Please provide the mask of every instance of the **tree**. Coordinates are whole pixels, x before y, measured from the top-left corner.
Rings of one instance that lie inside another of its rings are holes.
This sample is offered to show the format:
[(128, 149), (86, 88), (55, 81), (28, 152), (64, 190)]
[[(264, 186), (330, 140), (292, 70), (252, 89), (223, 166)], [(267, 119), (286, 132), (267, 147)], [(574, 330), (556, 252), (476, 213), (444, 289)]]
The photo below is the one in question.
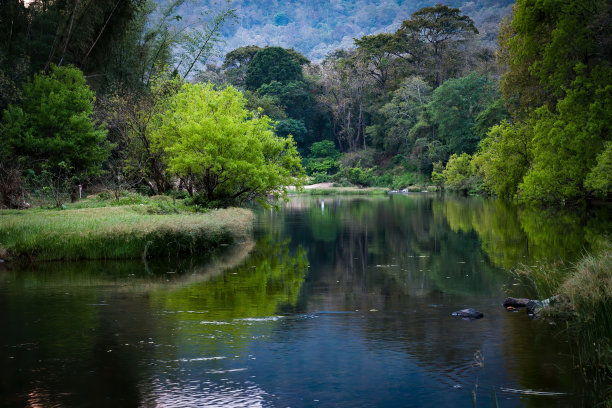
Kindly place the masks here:
[(401, 151), (410, 151), (412, 147), (410, 136), (410, 131), (417, 122), (423, 108), (431, 100), (432, 89), (421, 77), (413, 76), (404, 80), (401, 85), (393, 94), (392, 100), (384, 105), (379, 111), (385, 119), (385, 127), (383, 144), (385, 152), (390, 153), (395, 153)]
[(283, 83), (294, 81), (301, 81), (303, 77), (301, 65), (289, 51), (279, 47), (267, 47), (256, 53), (247, 69), (245, 82), (248, 89), (255, 90), (265, 84), (275, 81)]
[(603, 151), (598, 156), (595, 165), (585, 179), (585, 187), (591, 190), (595, 195), (606, 199), (612, 192), (612, 142), (608, 141)]
[(473, 153), (476, 149), (480, 140), (473, 130), (478, 116), (496, 97), (496, 88), (494, 83), (486, 77), (474, 73), (462, 78), (452, 79), (447, 81), (433, 92), (432, 99), (427, 106), (428, 116), (428, 122), (436, 128), (437, 137), (447, 145), (452, 153)]
[(465, 193), (478, 188), (479, 181), (471, 158), (467, 153), (463, 153), (460, 155), (454, 154), (450, 157), (442, 174), (444, 178), (444, 187), (451, 191), (459, 191)]
[(269, 195), (278, 198), (287, 196), (287, 185), (302, 185), (303, 172), (294, 142), (291, 137), (281, 138), (274, 135), (272, 121), (267, 117), (252, 113), (245, 108), (246, 100), (239, 91), (231, 86), (217, 92), (211, 84), (184, 84), (179, 92), (170, 98), (164, 111), (155, 116), (152, 126), (152, 136), (155, 144), (165, 151), (165, 161), (168, 171), (190, 182), (194, 187), (194, 191), (203, 195), (208, 203), (226, 205), (254, 200), (263, 203)]
[(233, 86), (241, 88), (245, 86), (247, 68), (254, 57), (262, 48), (255, 45), (246, 46), (240, 47), (227, 53), (225, 56), (222, 68), (225, 69), (228, 80)]
[(397, 53), (397, 37), (388, 33), (382, 33), (376, 35), (364, 36), (359, 39), (354, 40), (357, 50), (357, 57), (363, 59), (366, 63), (368, 67), (368, 72), (380, 87), (382, 92), (386, 92), (387, 83), (391, 78), (395, 64), (396, 57), (393, 56)]
[[(573, 0), (565, 2), (518, 0), (511, 24), (505, 22), (502, 27), (498, 59), (508, 68), (502, 79), (502, 95), (509, 108), (516, 131), (506, 126), (499, 129), (502, 143), (483, 144), (482, 155), (497, 156), (496, 147), (510, 144), (510, 138), (519, 135), (522, 142), (528, 146), (529, 165), (525, 171), (524, 159), (518, 170), (511, 171), (501, 165), (498, 172), (485, 172), (488, 182), (508, 196), (514, 192), (520, 202), (532, 204), (558, 205), (586, 198), (594, 193), (605, 195), (597, 186), (606, 186), (605, 177), (602, 184), (597, 183), (601, 160), (605, 161), (605, 149), (612, 133), (612, 86), (610, 82), (612, 75), (612, 54), (610, 44), (610, 14), (612, 10), (606, 0), (581, 1)], [(511, 176), (502, 176), (504, 170)]]
[(473, 21), (469, 17), (464, 15), (460, 15), (460, 10), (456, 8), (451, 8), (445, 5), (437, 5), (433, 7), (426, 7), (419, 10), (411, 15), (411, 19), (406, 20), (402, 23), (401, 30), (418, 35), (432, 46), (432, 52), (436, 65), (438, 86), (441, 86), (443, 82), (442, 64), (444, 49), (448, 43), (462, 39), (471, 33), (478, 33)]
[(33, 80), (24, 84), (21, 106), (12, 105), (5, 111), (2, 123), (2, 134), (10, 156), (19, 161), (36, 175), (46, 174), (62, 183), (70, 181), (75, 183), (84, 181), (89, 177), (99, 174), (103, 161), (109, 156), (110, 146), (106, 138), (106, 130), (93, 122), (93, 110), (94, 94), (89, 88), (81, 71), (73, 66), (61, 67), (51, 66), (49, 75), (36, 74)]
[(474, 158), (483, 172), (487, 186), (498, 196), (504, 198), (513, 198), (517, 191), (518, 186), (527, 172), (533, 160), (531, 134), (529, 126), (521, 123), (514, 124), (504, 121), (500, 124), (492, 127), (487, 135), (480, 144), (480, 151)]
[(365, 90), (370, 80), (365, 63), (354, 56), (354, 53), (341, 50), (326, 59), (322, 65), (319, 80), (322, 90), (318, 97), (319, 101), (328, 106), (331, 112), (333, 133), (337, 140), (341, 150), (355, 151), (360, 147), (366, 148), (364, 97)]

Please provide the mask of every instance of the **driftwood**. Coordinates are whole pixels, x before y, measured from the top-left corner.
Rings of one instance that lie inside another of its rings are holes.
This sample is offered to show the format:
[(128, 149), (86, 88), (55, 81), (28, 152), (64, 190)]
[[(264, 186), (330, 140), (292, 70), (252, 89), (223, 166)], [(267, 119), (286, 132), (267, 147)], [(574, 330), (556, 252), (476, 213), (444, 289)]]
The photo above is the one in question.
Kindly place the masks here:
[(511, 307), (515, 308), (522, 307), (527, 307), (528, 303), (532, 300), (525, 298), (517, 298), (509, 297), (504, 300), (503, 305), (506, 308)]

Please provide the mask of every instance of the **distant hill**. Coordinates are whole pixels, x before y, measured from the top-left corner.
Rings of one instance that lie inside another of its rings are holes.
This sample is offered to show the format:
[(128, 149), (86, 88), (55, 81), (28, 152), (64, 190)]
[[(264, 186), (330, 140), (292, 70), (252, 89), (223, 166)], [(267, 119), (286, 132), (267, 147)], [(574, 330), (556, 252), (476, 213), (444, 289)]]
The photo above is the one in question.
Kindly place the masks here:
[[(238, 23), (224, 28), (223, 34), (226, 42), (220, 46), (220, 55), (244, 45), (277, 46), (295, 49), (314, 61), (322, 60), (329, 53), (339, 48), (348, 48), (353, 46), (353, 38), (383, 32), (393, 32), (414, 12), (424, 7), (442, 3), (459, 8), (476, 22), (485, 42), (491, 46), (495, 44), (498, 23), (502, 17), (511, 13), (512, 0), (451, 0), (447, 1), (403, 0), (232, 0), (229, 5), (237, 11)], [(209, 0), (187, 0), (178, 11), (185, 22), (197, 18), (201, 13), (225, 6), (224, 2)]]

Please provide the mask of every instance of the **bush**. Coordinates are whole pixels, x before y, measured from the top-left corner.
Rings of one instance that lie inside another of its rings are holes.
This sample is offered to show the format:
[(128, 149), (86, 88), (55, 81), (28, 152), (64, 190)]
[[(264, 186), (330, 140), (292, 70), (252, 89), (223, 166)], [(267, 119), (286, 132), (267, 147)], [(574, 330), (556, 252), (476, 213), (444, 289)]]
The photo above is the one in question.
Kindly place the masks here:
[(367, 148), (359, 151), (346, 153), (340, 158), (341, 166), (344, 168), (362, 167), (369, 168), (374, 167), (375, 163), (375, 150), (372, 148)]
[(358, 166), (357, 167), (347, 168), (343, 169), (343, 174), (351, 184), (356, 185), (362, 187), (367, 187), (372, 185), (375, 180), (374, 168), (370, 168), (364, 169)]
[(476, 193), (484, 190), (482, 178), (478, 175), (474, 164), (470, 155), (464, 153), (459, 156), (457, 154), (453, 154), (450, 158), (442, 174), (444, 178), (444, 187), (450, 191), (454, 191), (466, 193)]

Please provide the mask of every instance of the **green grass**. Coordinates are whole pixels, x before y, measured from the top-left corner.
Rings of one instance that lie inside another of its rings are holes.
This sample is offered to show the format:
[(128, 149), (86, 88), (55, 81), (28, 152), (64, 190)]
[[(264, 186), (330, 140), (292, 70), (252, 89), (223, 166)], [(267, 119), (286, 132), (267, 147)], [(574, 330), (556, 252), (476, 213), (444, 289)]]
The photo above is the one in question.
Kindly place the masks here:
[(10, 210), (0, 211), (0, 258), (13, 259), (22, 258), (42, 261), (55, 260), (102, 259), (122, 259), (163, 256), (186, 253), (197, 254), (223, 243), (229, 243), (246, 239), (251, 234), (253, 215), (249, 210), (232, 208), (209, 211), (205, 213), (166, 213), (157, 204), (124, 206), (54, 210), (35, 209), (31, 210)]

